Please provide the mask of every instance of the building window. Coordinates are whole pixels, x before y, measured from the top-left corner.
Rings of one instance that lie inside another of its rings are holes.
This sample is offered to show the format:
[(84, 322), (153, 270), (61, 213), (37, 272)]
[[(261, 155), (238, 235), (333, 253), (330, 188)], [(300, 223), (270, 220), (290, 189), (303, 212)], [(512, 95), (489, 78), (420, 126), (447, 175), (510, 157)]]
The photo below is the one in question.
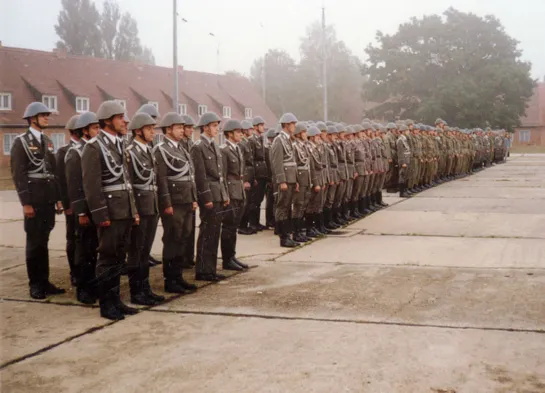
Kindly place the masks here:
[(158, 102), (152, 101), (148, 101), (148, 105), (149, 104), (153, 106), (158, 110), (159, 110), (159, 106)]
[(126, 108), (126, 100), (120, 99), (116, 99), (115, 101), (119, 103), (125, 110)]
[(228, 106), (223, 106), (223, 117), (226, 118), (231, 118), (231, 108)]
[(178, 104), (178, 114), (181, 115), (187, 115), (187, 105), (185, 104)]
[(11, 93), (7, 93), (4, 92), (0, 93), (0, 110), (11, 110), (12, 108), (12, 97)]
[(42, 98), (42, 103), (46, 106), (53, 112), (58, 112), (57, 100), (57, 96), (49, 95), (43, 95)]
[(245, 108), (245, 118), (247, 119), (251, 119), (252, 117), (252, 109), (250, 108)]
[(81, 113), (89, 111), (89, 98), (83, 97), (76, 97), (76, 112)]
[(56, 153), (58, 149), (66, 144), (65, 139), (66, 136), (65, 133), (54, 133), (52, 134), (51, 135), (51, 139), (53, 143), (54, 151)]
[(529, 143), (530, 141), (530, 137), (531, 135), (529, 130), (520, 130), (519, 133), (519, 142), (522, 143)]
[(15, 139), (19, 134), (13, 133), (7, 133), (3, 135), (3, 145), (4, 155), (10, 155), (11, 148)]
[(198, 116), (202, 116), (203, 114), (207, 112), (207, 106), (205, 105), (199, 105), (198, 108)]

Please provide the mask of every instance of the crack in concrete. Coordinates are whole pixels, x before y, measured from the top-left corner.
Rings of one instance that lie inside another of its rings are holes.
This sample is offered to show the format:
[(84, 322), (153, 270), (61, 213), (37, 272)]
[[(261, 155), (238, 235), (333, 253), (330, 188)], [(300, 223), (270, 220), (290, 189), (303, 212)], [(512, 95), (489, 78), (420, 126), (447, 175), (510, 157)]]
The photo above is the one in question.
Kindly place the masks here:
[[(451, 238), (456, 238), (479, 239), (504, 239), (541, 240), (545, 239), (545, 237), (533, 237), (511, 236), (498, 236), (494, 235), (480, 236), (452, 235), (444, 234), (429, 234), (409, 233), (405, 233), (401, 234), (397, 233), (382, 233), (364, 232), (366, 233), (360, 233), (360, 235), (365, 236), (387, 236), (410, 237), (428, 237)], [(366, 231), (366, 229), (362, 230)]]
[(0, 273), (11, 270), (15, 268), (22, 267), (20, 266), (25, 266), (26, 264), (27, 263), (22, 263), (20, 264), (19, 264), (12, 266), (4, 268), (0, 270)]

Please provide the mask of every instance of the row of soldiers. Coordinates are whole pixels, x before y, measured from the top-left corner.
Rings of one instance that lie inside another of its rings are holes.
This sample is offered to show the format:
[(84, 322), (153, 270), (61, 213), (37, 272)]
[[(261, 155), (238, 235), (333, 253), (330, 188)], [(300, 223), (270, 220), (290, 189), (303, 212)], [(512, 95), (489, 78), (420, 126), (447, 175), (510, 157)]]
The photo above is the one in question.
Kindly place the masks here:
[[(380, 125), (366, 120), (360, 125), (326, 122), (300, 122), (291, 112), (282, 115), (276, 128), (265, 131), (265, 121), (259, 116), (250, 121), (226, 120), (222, 128), (225, 143), (219, 147), (217, 141), (221, 119), (213, 112), (204, 113), (196, 123), (190, 116), (170, 112), (161, 118), (155, 107), (145, 104), (129, 121), (122, 106), (117, 101), (104, 101), (95, 113), (86, 112), (71, 118), (66, 127), (70, 132), (71, 142), (53, 155), (53, 145), (43, 131), (48, 125), (50, 110), (39, 102), (31, 103), (23, 116), (30, 128), (15, 140), (11, 154), (12, 175), (23, 209), (27, 237), (26, 258), (31, 297), (38, 299), (65, 291), (49, 282), (48, 240), (55, 223), (55, 214), (65, 213), (68, 260), (79, 302), (92, 305), (98, 298), (102, 317), (118, 320), (138, 311), (122, 302), (119, 295), (120, 274), (127, 271), (132, 304), (157, 305), (165, 299), (152, 291), (149, 281), (149, 267), (157, 263), (150, 254), (160, 218), (162, 225), (164, 290), (169, 293), (195, 292), (196, 286), (184, 280), (182, 271), (195, 265), (196, 280), (218, 281), (224, 278), (217, 270), (217, 251), (220, 246), (223, 270), (244, 270), (249, 267), (236, 257), (237, 233), (249, 235), (273, 226), (282, 247), (295, 247), (386, 206), (382, 199), (382, 189), (396, 183), (403, 195), (471, 171), (476, 162), (488, 164), (489, 150), (471, 148), (468, 138), (447, 130), (440, 137), (438, 129), (428, 130), (412, 123)], [(266, 195), (266, 225), (260, 225), (260, 207)], [(195, 256), (195, 213), (199, 208), (200, 224)], [(193, 143), (192, 138), (195, 129), (200, 131), (200, 139)], [(485, 138), (477, 133), (479, 143), (486, 148)], [(156, 140), (156, 127), (161, 130), (161, 141)]]

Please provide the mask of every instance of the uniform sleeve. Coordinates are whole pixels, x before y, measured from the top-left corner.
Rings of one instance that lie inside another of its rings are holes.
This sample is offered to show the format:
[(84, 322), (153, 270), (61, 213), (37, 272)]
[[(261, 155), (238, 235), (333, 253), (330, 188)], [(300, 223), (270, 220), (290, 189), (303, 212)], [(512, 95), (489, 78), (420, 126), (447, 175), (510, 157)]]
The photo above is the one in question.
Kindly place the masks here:
[(21, 142), (20, 138), (16, 138), (14, 142), (10, 153), (11, 173), (14, 184), (20, 201), (22, 205), (30, 205), (31, 199), (30, 191), (28, 185), (28, 173), (27, 169), (28, 165), (28, 159)]
[(70, 209), (70, 200), (68, 194), (67, 185), (67, 181), (65, 173), (65, 159), (67, 152), (67, 148), (62, 148), (58, 150), (56, 157), (56, 174), (58, 181), (60, 193), (60, 199), (63, 206), (64, 210)]
[(82, 156), (82, 178), (84, 191), (89, 209), (94, 222), (98, 224), (110, 220), (107, 206), (103, 191), (102, 190), (102, 180), (100, 154), (96, 145), (92, 143), (88, 143), (84, 148)]
[(166, 209), (172, 206), (171, 198), (168, 186), (167, 167), (162, 154), (159, 147), (156, 147), (154, 152), (157, 164), (157, 183), (158, 191), (159, 207), (161, 213)]
[(283, 155), (283, 148), (280, 140), (275, 139), (271, 148), (271, 160), (273, 176), (273, 181), (276, 184), (287, 183), (286, 178), (283, 167), (284, 156)]
[(74, 149), (67, 151), (65, 158), (65, 172), (67, 195), (74, 215), (85, 214), (88, 210), (87, 203), (83, 189), (81, 163), (81, 159), (78, 153)]
[(197, 197), (200, 204), (206, 204), (213, 201), (212, 194), (207, 180), (206, 173), (203, 156), (200, 149), (200, 146), (194, 146), (191, 151), (191, 155), (195, 169), (195, 179), (197, 190)]

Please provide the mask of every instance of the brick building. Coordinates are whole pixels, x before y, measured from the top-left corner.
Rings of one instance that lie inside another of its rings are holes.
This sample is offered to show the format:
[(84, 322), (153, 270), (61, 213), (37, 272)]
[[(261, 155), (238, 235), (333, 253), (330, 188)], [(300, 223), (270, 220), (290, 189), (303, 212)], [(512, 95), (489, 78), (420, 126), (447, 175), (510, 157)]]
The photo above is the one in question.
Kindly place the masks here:
[[(2, 151), (0, 162), (2, 166), (9, 165), (9, 155), (13, 139), (29, 127), (21, 117), (28, 103), (39, 100), (53, 110), (49, 127), (46, 131), (57, 148), (67, 143), (69, 136), (64, 126), (72, 115), (89, 110), (95, 111), (103, 100), (118, 99), (131, 117), (142, 104), (153, 103), (162, 115), (172, 110), (173, 69), (131, 62), (123, 62), (90, 57), (70, 56), (58, 51), (48, 52), (0, 46), (0, 124)], [(196, 120), (205, 111), (213, 111), (224, 118), (244, 119), (259, 115), (265, 119), (268, 126), (274, 126), (278, 120), (247, 79), (233, 75), (218, 75), (184, 70), (179, 66), (179, 114), (190, 114)]]
[(513, 140), (513, 145), (516, 146), (526, 145), (545, 146), (545, 82), (540, 82), (536, 87), (533, 95), (528, 103), (528, 107), (526, 111), (526, 115), (521, 119), (521, 127), (516, 128)]

